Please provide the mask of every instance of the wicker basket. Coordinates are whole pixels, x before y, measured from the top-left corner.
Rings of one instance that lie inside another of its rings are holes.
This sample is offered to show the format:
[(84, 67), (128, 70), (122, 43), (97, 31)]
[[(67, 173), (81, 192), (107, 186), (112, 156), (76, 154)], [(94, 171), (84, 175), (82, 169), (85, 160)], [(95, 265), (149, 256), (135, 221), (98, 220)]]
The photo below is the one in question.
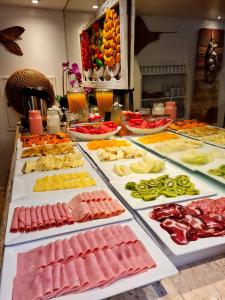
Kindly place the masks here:
[(49, 100), (52, 107), (55, 101), (55, 96), (52, 84), (51, 83), (47, 77), (43, 74), (35, 70), (29, 69), (23, 69), (17, 71), (13, 73), (7, 81), (6, 86), (6, 95), (8, 99), (9, 102), (16, 111), (22, 114), (24, 113), (23, 108), (23, 97), (20, 93), (21, 88), (34, 87), (41, 87), (47, 90), (49, 96)]

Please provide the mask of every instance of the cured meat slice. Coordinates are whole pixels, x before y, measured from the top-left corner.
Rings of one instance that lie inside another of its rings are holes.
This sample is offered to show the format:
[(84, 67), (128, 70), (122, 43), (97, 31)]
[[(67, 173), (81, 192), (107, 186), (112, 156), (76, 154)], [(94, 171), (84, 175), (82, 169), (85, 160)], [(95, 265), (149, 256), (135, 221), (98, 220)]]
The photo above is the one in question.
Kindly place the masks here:
[(79, 206), (72, 210), (72, 214), (74, 218), (75, 222), (82, 222), (87, 221), (92, 219), (92, 211), (91, 211), (89, 206), (88, 203), (84, 202), (81, 202)]
[(63, 253), (64, 259), (64, 263), (68, 261), (74, 257), (74, 255), (72, 247), (71, 248), (70, 243), (68, 239), (63, 239), (62, 242)]
[(94, 252), (99, 249), (99, 247), (98, 242), (96, 238), (95, 231), (86, 231), (84, 234), (87, 241), (90, 247), (90, 252)]
[(225, 227), (224, 229), (222, 228), (208, 228), (210, 229), (205, 229), (197, 233), (198, 237), (203, 238), (210, 237), (214, 237), (225, 236)]
[(41, 210), (42, 218), (44, 223), (44, 227), (45, 229), (50, 227), (50, 223), (48, 215), (46, 206), (41, 206)]
[(58, 209), (57, 205), (53, 205), (52, 208), (54, 216), (56, 222), (56, 226), (62, 226), (63, 224), (63, 222)]
[(56, 222), (53, 211), (52, 206), (48, 204), (49, 205), (46, 205), (47, 212), (49, 221), (51, 225), (51, 226), (55, 226), (56, 224)]
[[(89, 280), (89, 284), (86, 286), (85, 290), (100, 286), (104, 284), (107, 280), (107, 279), (102, 271), (97, 259), (94, 253), (90, 253), (84, 258), (84, 262), (86, 270), (87, 275)], [(84, 291), (84, 289), (81, 290)]]
[(80, 244), (80, 246), (82, 250), (82, 256), (84, 256), (89, 253), (91, 252), (91, 248), (88, 242), (84, 233), (81, 233), (77, 235), (77, 238)]
[(74, 257), (75, 258), (77, 258), (81, 256), (83, 252), (83, 251), (80, 244), (78, 239), (77, 236), (78, 235), (73, 235), (69, 240), (70, 245), (73, 251)]
[[(105, 254), (106, 251), (100, 250), (96, 252), (95, 255), (100, 267), (106, 279), (103, 285), (105, 286), (110, 284), (115, 281), (119, 277), (112, 269), (111, 265), (116, 263), (114, 262), (116, 261), (108, 260), (108, 258)], [(107, 249), (110, 251), (113, 251), (111, 250)]]
[(55, 243), (55, 262), (64, 262), (65, 260), (63, 248), (62, 240), (57, 240), (53, 243)]
[(98, 243), (98, 248), (101, 249), (106, 249), (108, 245), (107, 244), (106, 238), (105, 237), (101, 229), (98, 228), (94, 231), (96, 240)]
[(201, 219), (190, 214), (185, 214), (185, 217), (181, 220), (183, 220), (189, 224), (194, 228), (199, 231), (205, 229), (206, 227), (206, 225)]
[(64, 264), (60, 264), (60, 289), (56, 291), (54, 296), (58, 296), (57, 297), (65, 294), (69, 292), (70, 288), (69, 278), (67, 276), (66, 269), (65, 271), (65, 266)]
[(184, 210), (182, 206), (177, 204), (175, 204), (171, 203), (173, 204), (167, 204), (159, 206), (158, 206), (151, 211), (149, 213), (149, 217), (155, 220), (159, 221), (165, 219), (169, 217), (179, 218), (183, 217), (184, 214), (183, 211)]
[(36, 214), (38, 227), (40, 230), (44, 229), (44, 222), (42, 217), (41, 208), (42, 207), (38, 206), (36, 208)]
[(18, 232), (19, 228), (19, 216), (20, 208), (18, 207), (17, 206), (14, 210), (13, 216), (10, 229), (10, 232), (14, 233)]
[(180, 221), (171, 219), (167, 218), (169, 219), (166, 219), (159, 225), (170, 234), (172, 239), (178, 244), (183, 245), (188, 244), (189, 240), (195, 240), (197, 239), (196, 230), (191, 227), (191, 225), (183, 221)]
[(31, 229), (32, 231), (36, 231), (38, 228), (38, 223), (36, 214), (36, 210), (35, 207), (31, 207), (30, 211), (31, 217)]
[(42, 267), (45, 267), (47, 264), (46, 258), (45, 247), (41, 246), (39, 247), (26, 252), (20, 253), (18, 253), (17, 258), (17, 276), (27, 274)]
[(19, 220), (18, 224), (19, 232), (24, 232), (25, 228), (25, 208), (23, 207), (21, 207), (19, 213)]
[(64, 210), (67, 220), (67, 222), (70, 226), (70, 224), (74, 224), (74, 218), (68, 207), (66, 203), (63, 203), (62, 206)]
[(82, 269), (76, 269), (75, 262), (76, 261), (72, 260), (71, 261), (65, 264), (65, 270), (69, 283), (69, 288), (68, 292), (70, 293), (75, 291), (80, 287), (80, 283), (77, 271), (79, 270), (79, 272), (82, 272)]
[(52, 242), (48, 244), (45, 247), (45, 251), (46, 265), (50, 265), (54, 263), (55, 263), (55, 242)]
[(204, 221), (207, 227), (207, 228), (211, 229), (212, 228), (222, 228), (222, 229), (224, 228), (225, 230), (225, 223), (214, 218), (207, 216), (201, 216), (201, 220)]
[(28, 275), (16, 277), (14, 279), (13, 296), (13, 300), (25, 300), (30, 299), (28, 300), (44, 299), (44, 297), (49, 298), (47, 299), (51, 298), (53, 280), (52, 273), (52, 266), (50, 266), (43, 269), (29, 273)]
[(75, 259), (75, 267), (78, 272), (77, 274), (78, 276), (80, 285), (78, 290), (76, 290), (80, 292), (83, 291), (87, 289), (89, 289), (89, 280), (86, 269), (84, 261), (82, 258), (77, 258), (79, 259)]
[(57, 206), (58, 210), (62, 220), (65, 225), (67, 223), (67, 219), (66, 214), (62, 206), (62, 203), (59, 203), (58, 201)]

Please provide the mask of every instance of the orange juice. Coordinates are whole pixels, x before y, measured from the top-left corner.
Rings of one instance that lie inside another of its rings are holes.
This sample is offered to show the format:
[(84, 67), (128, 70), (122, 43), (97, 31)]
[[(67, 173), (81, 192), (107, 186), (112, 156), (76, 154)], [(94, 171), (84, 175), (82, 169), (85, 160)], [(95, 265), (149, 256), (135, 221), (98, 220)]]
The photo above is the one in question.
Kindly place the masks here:
[(69, 111), (71, 112), (78, 113), (81, 111), (86, 109), (87, 105), (86, 96), (84, 92), (68, 92), (67, 95), (68, 103), (69, 107)]
[(98, 105), (99, 112), (102, 118), (103, 116), (104, 118), (105, 112), (110, 112), (113, 104), (113, 91), (109, 90), (104, 91), (104, 90), (100, 91), (96, 91), (97, 107)]

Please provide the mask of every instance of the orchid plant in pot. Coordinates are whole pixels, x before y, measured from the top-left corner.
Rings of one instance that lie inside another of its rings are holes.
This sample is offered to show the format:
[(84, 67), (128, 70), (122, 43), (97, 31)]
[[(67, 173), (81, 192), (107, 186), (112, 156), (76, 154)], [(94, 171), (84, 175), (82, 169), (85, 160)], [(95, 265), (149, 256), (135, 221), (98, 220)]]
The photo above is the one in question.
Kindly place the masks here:
[(86, 95), (87, 91), (82, 86), (82, 78), (78, 65), (74, 63), (70, 65), (68, 60), (67, 62), (66, 62), (62, 64), (63, 70), (62, 80), (63, 88), (63, 93), (65, 96), (65, 86), (66, 88), (67, 94), (68, 108), (70, 113), (75, 113), (77, 117), (78, 121), (87, 121), (88, 117), (88, 110), (87, 99)]

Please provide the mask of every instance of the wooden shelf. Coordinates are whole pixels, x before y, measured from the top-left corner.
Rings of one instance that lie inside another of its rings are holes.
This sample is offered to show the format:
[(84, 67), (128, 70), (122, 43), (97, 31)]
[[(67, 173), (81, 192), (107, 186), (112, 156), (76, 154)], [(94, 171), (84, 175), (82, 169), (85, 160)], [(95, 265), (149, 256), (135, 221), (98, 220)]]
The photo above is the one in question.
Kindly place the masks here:
[[(156, 101), (160, 100), (162, 101), (169, 100), (172, 98), (170, 97), (159, 97), (155, 98), (145, 98), (141, 100), (144, 101)], [(182, 96), (174, 96), (173, 95), (172, 100), (183, 99), (187, 97), (186, 95)]]

